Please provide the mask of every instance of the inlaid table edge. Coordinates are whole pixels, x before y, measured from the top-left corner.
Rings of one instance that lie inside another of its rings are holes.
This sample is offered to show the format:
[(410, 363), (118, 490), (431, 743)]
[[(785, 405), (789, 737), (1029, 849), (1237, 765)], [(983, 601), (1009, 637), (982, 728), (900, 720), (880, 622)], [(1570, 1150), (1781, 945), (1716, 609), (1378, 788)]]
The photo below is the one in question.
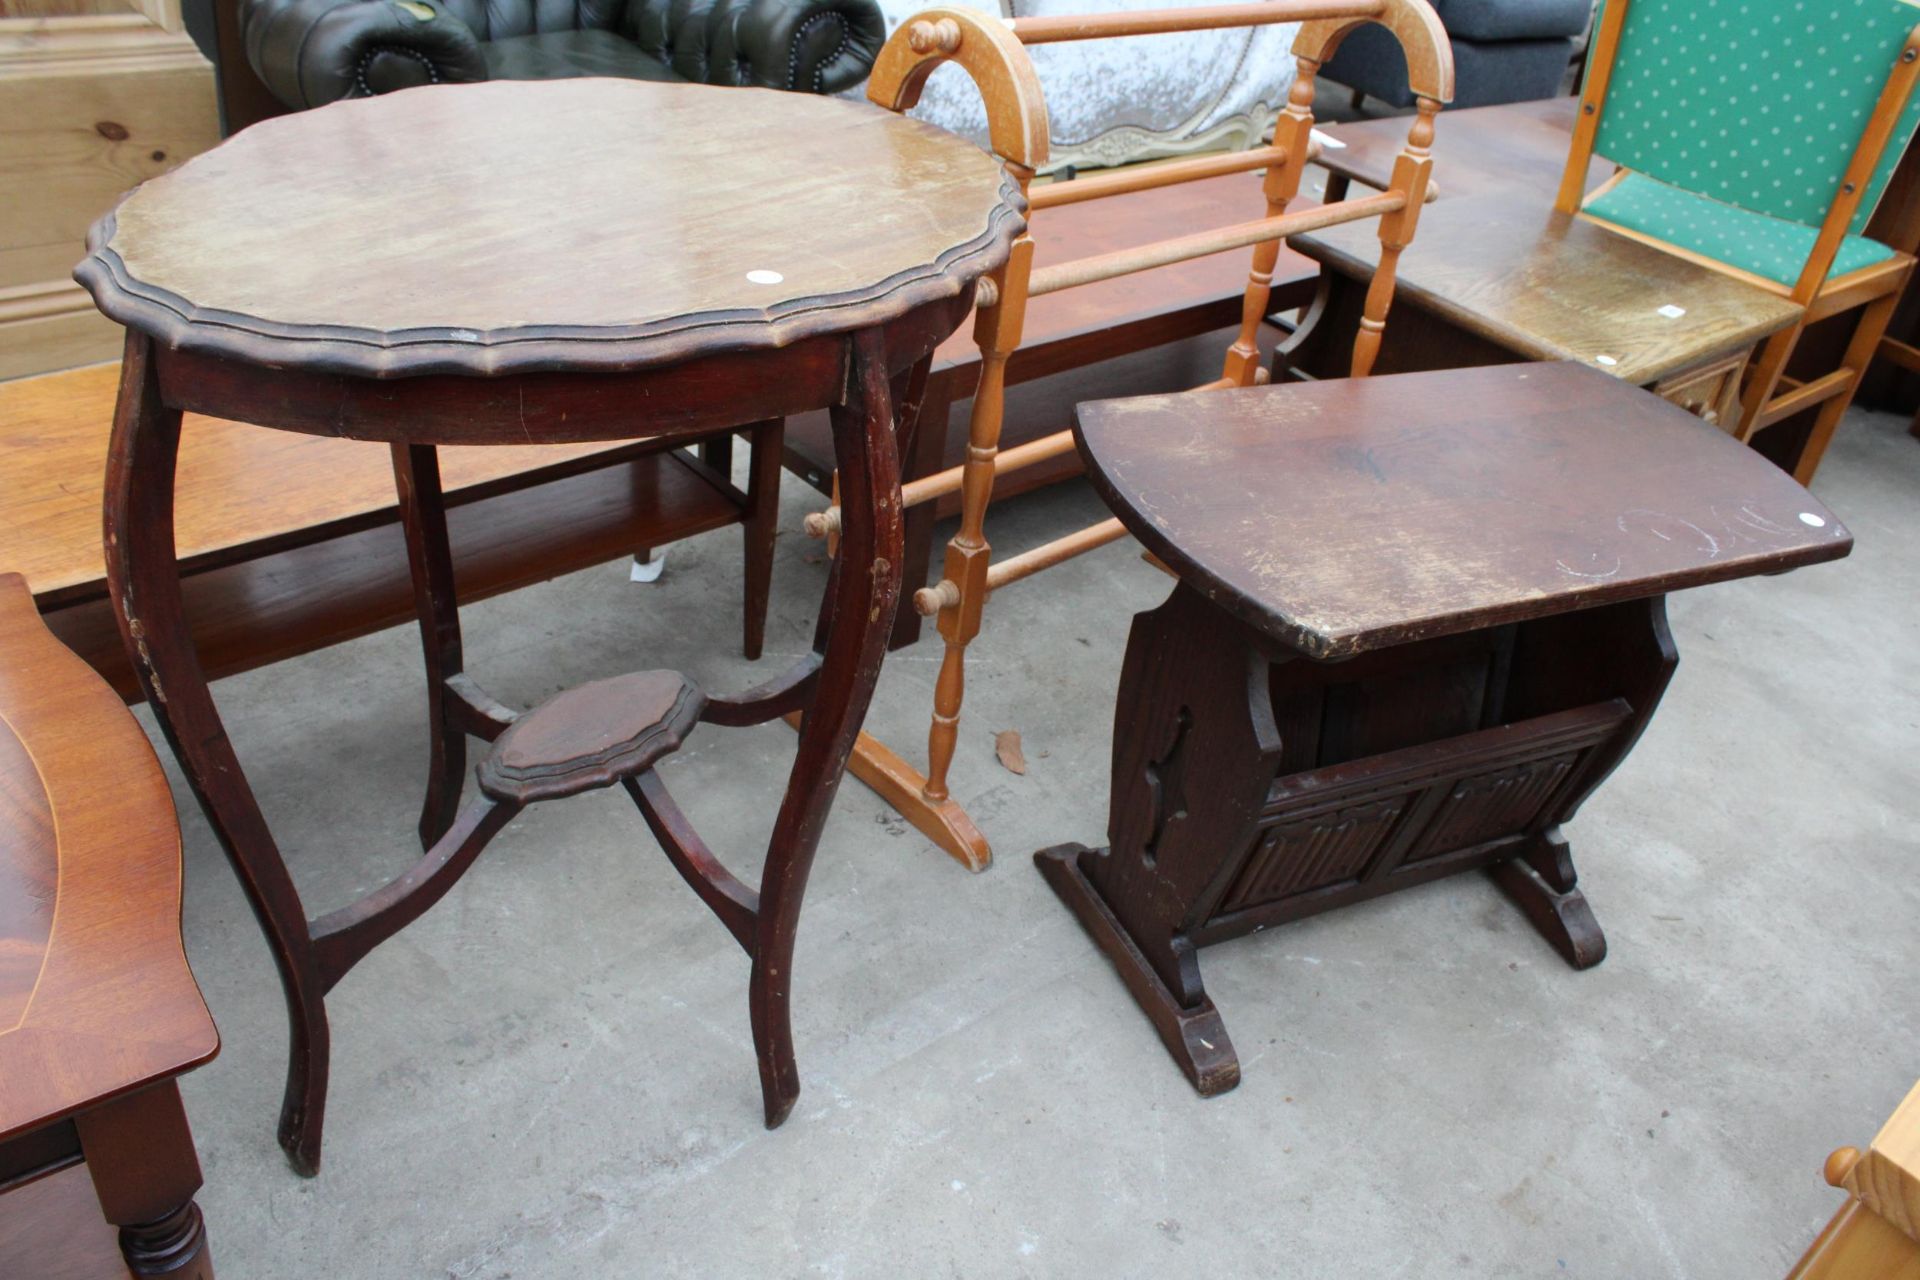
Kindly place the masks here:
[[(58, 642), (41, 619), (21, 574), (0, 573), (0, 651), (12, 662), (22, 651), (34, 651), (39, 661), (70, 671), (75, 681), (41, 703), (0, 706), (0, 718), (28, 748), (56, 718), (67, 732), (88, 731), (93, 753), (112, 760), (121, 777), (136, 769), (166, 797), (171, 840), (115, 840), (109, 853), (114, 864), (138, 856), (136, 870), (169, 878), (167, 926), (160, 937), (148, 940), (133, 964), (116, 968), (110, 975), (130, 982), (135, 1006), (154, 999), (190, 1009), (184, 1033), (153, 1038), (127, 1032), (126, 1020), (107, 1015), (79, 1028), (61, 1025), (57, 1032), (34, 1019), (40, 990), (49, 974), (69, 959), (67, 941), (76, 930), (97, 931), (114, 923), (91, 911), (68, 879), (96, 872), (60, 857), (53, 921), (33, 994), (15, 1026), (0, 1031), (0, 1142), (202, 1066), (219, 1054), (220, 1038), (186, 956), (180, 925), (183, 866), (169, 788), (152, 744), (123, 703), (84, 662)], [(139, 1044), (148, 1056), (134, 1071), (77, 1072), (58, 1090), (43, 1089), (47, 1059), (62, 1049), (53, 1038), (83, 1042), (96, 1040)], [(35, 761), (59, 830), (53, 782)], [(0, 676), (0, 697), (8, 691)], [(92, 850), (82, 860), (99, 858)]]

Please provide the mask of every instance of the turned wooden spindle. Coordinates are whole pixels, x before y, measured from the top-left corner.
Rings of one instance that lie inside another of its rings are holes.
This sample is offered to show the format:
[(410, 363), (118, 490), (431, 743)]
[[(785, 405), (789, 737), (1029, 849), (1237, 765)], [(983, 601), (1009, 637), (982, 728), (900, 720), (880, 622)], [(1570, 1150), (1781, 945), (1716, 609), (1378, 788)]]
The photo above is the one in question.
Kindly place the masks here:
[[(957, 741), (959, 711), (964, 697), (964, 664), (966, 648), (979, 631), (991, 550), (984, 536), (984, 519), (990, 502), (1003, 415), (1006, 361), (1020, 341), (1032, 268), (1033, 241), (1025, 231), (1015, 240), (1008, 264), (992, 276), (996, 303), (978, 312), (974, 334), (981, 353), (981, 368), (969, 425), (969, 445), (961, 483), (962, 507), (960, 528), (946, 549), (943, 579), (934, 590), (940, 592), (939, 629), (945, 644), (929, 731), (928, 768), (922, 795), (933, 804), (948, 799), (947, 776)], [(1024, 195), (1032, 179), (1033, 170), (1006, 160), (1004, 165)]]
[[(1072, 453), (1074, 449), (1072, 430), (1065, 430), (996, 452), (993, 465), (996, 476)], [(907, 483), (902, 490), (902, 506), (908, 508), (934, 501), (962, 488), (965, 468), (964, 463)], [(811, 537), (826, 537), (840, 530), (840, 508), (835, 505), (803, 517), (803, 529)], [(924, 616), (933, 616), (939, 605), (919, 610)]]
[(924, 19), (912, 22), (908, 29), (908, 43), (914, 52), (922, 55), (936, 53), (950, 56), (958, 51), (961, 43), (962, 33), (957, 23), (950, 17), (931, 21)]
[(1837, 1188), (1843, 1187), (1848, 1175), (1859, 1161), (1861, 1154), (1857, 1148), (1850, 1146), (1844, 1146), (1834, 1150), (1827, 1159), (1823, 1167), (1823, 1177), (1828, 1185)]
[[(1283, 161), (1268, 169), (1264, 184), (1269, 219), (1283, 216), (1298, 190), (1310, 149), (1313, 124), (1314, 78), (1321, 63), (1304, 56), (1297, 58), (1298, 71), (1286, 106), (1276, 124), (1273, 146), (1286, 152)], [(1282, 245), (1278, 239), (1256, 244), (1243, 302), (1240, 330), (1225, 359), (1222, 382), (1231, 386), (1252, 386), (1260, 366), (1258, 332), (1266, 317), (1272, 279)]]
[(1424, 95), (1416, 100), (1416, 117), (1403, 150), (1397, 158), (1389, 189), (1407, 193), (1403, 207), (1382, 217), (1379, 224), (1380, 258), (1367, 292), (1352, 354), (1351, 377), (1367, 377), (1378, 355), (1394, 291), (1399, 256), (1412, 240), (1421, 207), (1424, 203), (1431, 169), (1430, 147), (1434, 136), (1434, 118), (1443, 104)]
[(936, 584), (916, 591), (913, 598), (914, 607), (922, 616), (931, 617), (938, 615), (943, 609), (957, 607), (960, 602), (960, 590), (956, 584), (947, 579)]

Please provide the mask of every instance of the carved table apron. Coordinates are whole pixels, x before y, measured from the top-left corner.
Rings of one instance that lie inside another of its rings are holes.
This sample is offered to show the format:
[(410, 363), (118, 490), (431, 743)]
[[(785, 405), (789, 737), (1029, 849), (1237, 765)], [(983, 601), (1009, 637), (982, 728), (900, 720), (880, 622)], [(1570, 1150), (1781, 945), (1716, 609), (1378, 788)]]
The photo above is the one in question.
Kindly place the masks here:
[[(78, 277), (128, 333), (107, 479), (106, 535), (112, 604), (152, 708), (241, 880), (273, 948), (290, 1009), (293, 1041), (279, 1136), (297, 1170), (318, 1169), (330, 1043), (323, 996), (368, 952), (434, 904), (523, 806), (617, 783), (625, 787), (676, 868), (752, 958), (749, 1004), (768, 1126), (784, 1120), (800, 1090), (789, 1025), (789, 969), (802, 895), (827, 812), (873, 689), (898, 593), (902, 532), (896, 430), (909, 430), (931, 352), (970, 312), (974, 281), (1002, 264), (1023, 217), (1018, 195), (990, 157), (932, 128), (842, 102), (760, 91), (586, 80), (434, 87), (353, 101), (261, 124), (132, 194), (96, 228)], [(677, 672), (649, 671), (581, 687), (520, 715), (491, 699), (464, 671), (436, 446), (692, 437), (828, 406), (848, 524), (808, 656), (785, 674), (738, 696), (709, 695)], [(173, 547), (172, 485), (183, 410), (294, 431), (390, 444), (427, 666), (433, 760), (420, 830), (425, 856), (354, 905), (310, 920), (223, 728), (187, 632)], [(798, 711), (804, 720), (758, 890), (737, 881), (693, 830), (652, 768), (695, 725), (748, 726)], [(473, 797), (460, 805), (468, 735), (492, 742)], [(433, 136), (441, 163), (420, 173), (410, 139)]]

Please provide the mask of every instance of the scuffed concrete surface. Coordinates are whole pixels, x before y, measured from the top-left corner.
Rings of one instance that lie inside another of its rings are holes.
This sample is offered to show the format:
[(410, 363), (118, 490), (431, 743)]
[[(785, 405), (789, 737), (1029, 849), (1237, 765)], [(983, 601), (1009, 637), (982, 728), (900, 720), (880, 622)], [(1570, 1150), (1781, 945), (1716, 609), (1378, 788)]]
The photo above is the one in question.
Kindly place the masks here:
[[(1162, 597), (1166, 582), (1122, 542), (999, 594), (973, 655), (954, 787), (996, 847), (995, 867), (969, 877), (850, 780), (833, 811), (803, 918), (794, 990), (803, 1097), (784, 1129), (764, 1131), (747, 1025), (744, 956), (679, 880), (617, 790), (528, 811), (442, 904), (345, 978), (330, 1000), (336, 1049), (324, 1171), (300, 1180), (273, 1143), (286, 1033), (269, 953), (206, 825), (181, 788), (188, 867), (186, 942), (226, 1048), (183, 1086), (207, 1173), (203, 1202), (222, 1276), (562, 1280), (636, 1276), (1390, 1276), (1755, 1277), (1783, 1275), (1838, 1202), (1818, 1171), (1832, 1146), (1866, 1140), (1920, 1073), (1919, 799), (1920, 446), (1891, 415), (1853, 414), (1815, 487), (1858, 535), (1850, 561), (1677, 596), (1671, 611), (1683, 664), (1641, 747), (1568, 831), (1611, 951), (1597, 970), (1572, 973), (1483, 877), (1458, 878), (1207, 950), (1202, 969), (1244, 1060), (1245, 1083), (1213, 1102), (1196, 1098), (1113, 973), (1031, 867), (1034, 848), (1102, 837), (1112, 697), (1129, 615)], [(221, 683), (215, 688), (242, 756), (315, 914), (380, 884), (408, 862), (423, 772), (423, 704), (415, 634), (402, 628)], [(675, 547), (662, 582), (638, 587), (613, 563), (467, 609), (468, 668), (499, 696), (522, 706), (573, 683), (644, 666), (684, 666), (714, 689), (748, 684), (803, 648), (826, 567), (797, 526), (813, 495), (788, 478), (767, 659), (738, 659), (738, 532), (729, 529)], [(661, 771), (712, 844), (753, 880), (793, 743), (787, 729), (702, 730)], [(889, 658), (868, 728), (920, 759), (939, 649), (928, 642)], [(1086, 489), (1068, 485), (996, 509), (990, 533), (1005, 552), (1104, 514)], [(1030, 772), (1015, 777), (992, 759), (993, 732), (1021, 731)]]

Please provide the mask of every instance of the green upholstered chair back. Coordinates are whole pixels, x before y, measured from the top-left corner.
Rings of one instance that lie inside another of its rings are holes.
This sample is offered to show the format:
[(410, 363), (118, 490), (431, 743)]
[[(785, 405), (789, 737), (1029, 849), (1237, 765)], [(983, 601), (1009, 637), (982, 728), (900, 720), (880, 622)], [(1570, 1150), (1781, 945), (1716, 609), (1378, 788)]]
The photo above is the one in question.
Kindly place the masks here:
[[(1683, 189), (1750, 210), (1816, 227), (1823, 221), (1906, 38), (1920, 22), (1920, 4), (1913, 0), (1629, 0), (1593, 148), (1606, 159)], [(1872, 176), (1849, 231), (1862, 231), (1920, 119), (1920, 92), (1910, 100)]]

